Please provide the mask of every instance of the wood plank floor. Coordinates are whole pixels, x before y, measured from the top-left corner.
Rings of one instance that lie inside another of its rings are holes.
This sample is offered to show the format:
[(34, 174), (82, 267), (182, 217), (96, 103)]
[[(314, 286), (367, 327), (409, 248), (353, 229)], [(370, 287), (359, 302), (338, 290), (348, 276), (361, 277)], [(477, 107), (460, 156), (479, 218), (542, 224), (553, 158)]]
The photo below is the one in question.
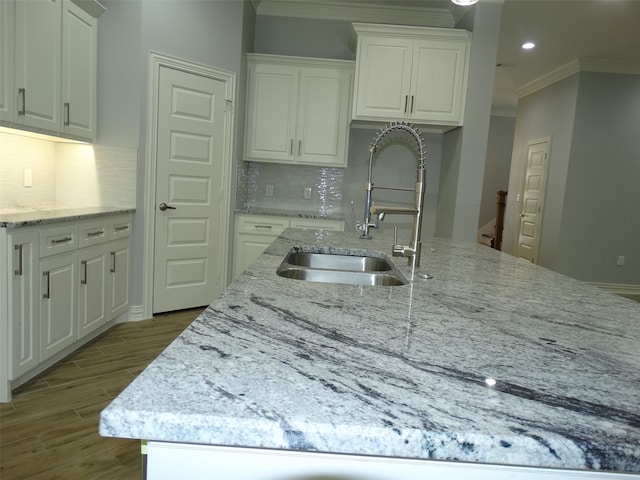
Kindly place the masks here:
[(0, 479), (5, 480), (77, 480), (96, 480), (103, 479), (138, 480), (141, 476), (140, 441), (104, 438), (98, 434), (99, 413), (176, 337), (204, 310), (200, 308), (156, 316), (149, 320), (119, 324), (50, 369), (16, 390), (11, 403), (0, 403)]

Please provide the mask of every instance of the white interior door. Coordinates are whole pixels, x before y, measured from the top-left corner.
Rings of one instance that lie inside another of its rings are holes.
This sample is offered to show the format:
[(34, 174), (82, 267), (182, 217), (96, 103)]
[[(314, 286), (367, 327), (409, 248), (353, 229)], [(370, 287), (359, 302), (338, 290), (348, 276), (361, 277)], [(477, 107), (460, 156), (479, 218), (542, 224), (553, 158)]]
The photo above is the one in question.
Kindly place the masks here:
[(226, 168), (225, 167), (225, 100), (226, 82), (220, 80), (163, 66), (159, 69), (156, 150), (157, 168), (156, 172), (154, 258), (153, 313), (207, 305), (221, 292), (225, 285), (226, 253), (226, 202), (222, 201)]
[(542, 220), (548, 161), (549, 138), (529, 142), (527, 156), (527, 167), (523, 191), (518, 242), (518, 256), (529, 260), (533, 263), (536, 263)]

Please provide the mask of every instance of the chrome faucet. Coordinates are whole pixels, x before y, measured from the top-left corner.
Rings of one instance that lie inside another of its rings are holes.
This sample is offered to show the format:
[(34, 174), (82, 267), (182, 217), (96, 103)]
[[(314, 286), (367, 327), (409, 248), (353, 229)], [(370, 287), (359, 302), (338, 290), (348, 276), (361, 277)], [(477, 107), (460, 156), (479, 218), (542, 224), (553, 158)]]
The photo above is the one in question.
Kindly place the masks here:
[[(425, 163), (426, 159), (426, 150), (421, 132), (411, 124), (403, 122), (393, 122), (382, 128), (374, 138), (369, 148), (370, 153), (369, 160), (368, 179), (366, 187), (365, 216), (363, 223), (358, 222), (356, 229), (363, 231), (361, 239), (371, 239), (370, 229), (379, 227), (378, 222), (383, 220), (386, 214), (410, 214), (414, 215), (411, 244), (407, 246), (398, 244), (397, 237), (397, 226), (394, 230), (394, 243), (392, 252), (393, 256), (408, 257), (408, 264), (413, 267), (419, 266), (421, 253), (421, 229), (426, 179)], [(418, 157), (417, 178), (415, 189), (386, 187), (375, 187), (378, 189), (408, 191), (415, 191), (415, 207), (399, 207), (374, 205), (372, 197), (374, 186), (372, 179), (372, 161), (380, 140), (390, 133), (397, 130), (404, 131), (410, 134), (415, 138), (418, 148)], [(372, 222), (372, 215), (376, 215), (377, 220)]]

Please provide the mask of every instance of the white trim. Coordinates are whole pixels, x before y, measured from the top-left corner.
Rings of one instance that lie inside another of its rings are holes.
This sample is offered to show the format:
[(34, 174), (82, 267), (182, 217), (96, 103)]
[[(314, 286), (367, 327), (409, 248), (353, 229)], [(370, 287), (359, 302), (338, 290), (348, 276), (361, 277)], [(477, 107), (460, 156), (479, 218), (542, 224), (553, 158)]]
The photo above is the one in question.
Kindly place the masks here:
[(446, 8), (416, 8), (393, 3), (365, 2), (355, 4), (337, 0), (320, 1), (316, 0), (263, 0), (258, 5), (256, 11), (258, 15), (303, 18), (373, 23), (387, 23), (401, 25), (410, 25), (452, 28), (455, 24), (453, 16), (450, 10)]
[(634, 295), (640, 296), (640, 285), (624, 284), (607, 283), (587, 282), (589, 284), (597, 287), (607, 291), (613, 293), (620, 295)]
[(137, 305), (133, 306), (134, 305), (130, 306), (128, 320), (126, 320), (132, 322), (137, 321), (141, 321), (151, 317), (146, 317), (145, 318), (143, 305)]
[[(232, 179), (234, 119), (236, 73), (150, 51), (149, 62), (147, 105), (147, 139), (145, 161), (144, 223), (144, 242), (143, 271), (143, 295), (142, 318), (151, 318), (153, 305), (154, 244), (155, 218), (154, 212), (156, 200), (156, 166), (157, 112), (157, 104), (160, 68), (165, 67), (226, 82), (225, 99), (233, 106), (225, 111), (225, 132), (223, 158), (223, 190), (220, 196), (223, 215), (220, 227), (224, 232), (228, 232), (230, 227), (231, 183)], [(224, 254), (222, 258), (220, 285), (224, 287), (227, 283), (228, 255)], [(228, 236), (223, 236), (220, 248), (223, 252), (228, 252)], [(141, 314), (138, 310), (136, 317)]]
[(515, 89), (515, 93), (518, 99), (522, 98), (581, 71), (617, 74), (623, 74), (640, 75), (640, 63), (620, 60), (603, 59), (593, 58), (582, 58), (575, 59), (559, 67), (544, 74), (539, 77), (520, 86)]
[(533, 93), (552, 84), (570, 76), (580, 71), (580, 65), (578, 60), (572, 60), (572, 61), (545, 74), (515, 89), (515, 93), (518, 99)]

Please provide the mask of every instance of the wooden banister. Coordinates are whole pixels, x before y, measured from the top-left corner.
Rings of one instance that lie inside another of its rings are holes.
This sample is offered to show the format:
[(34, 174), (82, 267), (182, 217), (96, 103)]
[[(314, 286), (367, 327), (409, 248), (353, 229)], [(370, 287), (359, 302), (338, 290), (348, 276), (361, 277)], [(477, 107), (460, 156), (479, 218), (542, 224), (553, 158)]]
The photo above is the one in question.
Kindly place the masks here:
[(495, 227), (493, 247), (498, 250), (501, 250), (502, 237), (503, 233), (504, 218), (504, 214), (506, 205), (506, 201), (507, 191), (499, 190), (497, 193), (497, 198), (496, 202), (497, 206), (497, 210)]

